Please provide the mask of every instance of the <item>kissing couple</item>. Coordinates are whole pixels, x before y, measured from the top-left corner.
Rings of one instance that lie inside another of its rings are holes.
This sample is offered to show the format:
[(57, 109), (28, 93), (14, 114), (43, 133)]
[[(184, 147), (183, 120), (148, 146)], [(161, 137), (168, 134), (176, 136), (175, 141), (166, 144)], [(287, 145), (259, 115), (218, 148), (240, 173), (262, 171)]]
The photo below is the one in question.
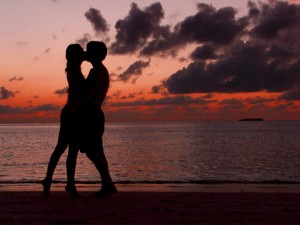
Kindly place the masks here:
[[(44, 194), (49, 195), (53, 175), (56, 167), (61, 156), (69, 146), (66, 163), (67, 175), (67, 183), (65, 190), (73, 196), (78, 195), (75, 183), (75, 176), (76, 162), (79, 150), (89, 158), (95, 166), (99, 173), (102, 183), (100, 191), (96, 192), (94, 196), (105, 197), (117, 193), (117, 189), (114, 184), (110, 175), (107, 161), (104, 152), (102, 138), (104, 131), (105, 118), (101, 106), (106, 96), (109, 86), (109, 74), (107, 69), (102, 62), (106, 57), (107, 53), (107, 48), (104, 42), (91, 41), (86, 44), (86, 53), (79, 44), (70, 44), (66, 50), (66, 59), (67, 61), (65, 70), (68, 83), (68, 94), (67, 101), (60, 114), (60, 127), (58, 141), (49, 161), (45, 179), (42, 182)], [(90, 71), (86, 79), (83, 75), (81, 69), (81, 63), (86, 60), (91, 63), (93, 67)]]

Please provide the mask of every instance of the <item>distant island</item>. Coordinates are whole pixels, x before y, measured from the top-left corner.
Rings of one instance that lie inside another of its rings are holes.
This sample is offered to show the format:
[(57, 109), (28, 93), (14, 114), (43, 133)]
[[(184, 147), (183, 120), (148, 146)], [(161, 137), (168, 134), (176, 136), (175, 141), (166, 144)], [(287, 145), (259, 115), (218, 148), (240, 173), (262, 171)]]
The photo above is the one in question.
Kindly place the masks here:
[(241, 119), (238, 121), (264, 121), (263, 118), (243, 118), (245, 119)]

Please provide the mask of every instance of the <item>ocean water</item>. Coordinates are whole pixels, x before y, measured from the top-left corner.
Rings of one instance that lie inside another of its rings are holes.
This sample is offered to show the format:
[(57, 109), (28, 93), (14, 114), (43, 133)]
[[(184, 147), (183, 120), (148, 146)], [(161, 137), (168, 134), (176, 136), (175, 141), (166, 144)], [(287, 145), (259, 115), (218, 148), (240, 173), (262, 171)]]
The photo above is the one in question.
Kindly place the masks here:
[[(210, 122), (188, 123), (121, 123), (107, 124), (104, 136), (104, 150), (108, 160), (110, 172), (115, 183), (224, 183), (228, 182), (247, 183), (272, 182), (270, 183), (300, 182), (300, 121), (265, 121), (261, 122)], [(43, 179), (45, 175), (49, 158), (56, 144), (59, 128), (59, 124), (0, 124), (0, 181), (2, 185), (13, 183), (36, 183)], [(80, 153), (77, 160), (76, 181), (84, 183), (92, 183), (100, 181), (99, 175), (94, 167), (84, 154)], [(67, 151), (62, 157), (56, 169), (53, 179), (57, 182), (66, 182), (66, 171), (65, 166)]]

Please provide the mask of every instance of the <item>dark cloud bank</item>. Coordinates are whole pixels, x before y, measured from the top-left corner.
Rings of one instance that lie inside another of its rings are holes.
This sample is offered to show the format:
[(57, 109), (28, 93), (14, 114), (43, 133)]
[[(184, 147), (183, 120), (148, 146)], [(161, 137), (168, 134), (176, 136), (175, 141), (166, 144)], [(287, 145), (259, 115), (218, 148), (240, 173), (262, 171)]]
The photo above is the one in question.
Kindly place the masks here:
[(85, 16), (91, 23), (94, 29), (94, 30), (98, 35), (105, 34), (109, 31), (108, 23), (107, 22), (102, 15), (100, 11), (94, 8), (90, 8), (85, 14)]
[[(270, 92), (283, 92), (280, 100), (300, 100), (299, 86), (300, 80), (300, 59), (299, 55), (300, 49), (300, 5), (279, 1), (270, 1), (266, 3), (259, 3), (248, 1), (248, 14), (238, 19), (236, 9), (229, 7), (217, 9), (210, 5), (199, 3), (195, 14), (187, 17), (174, 26), (162, 24), (164, 17), (164, 11), (161, 3), (155, 3), (143, 9), (139, 8), (137, 4), (133, 3), (127, 16), (117, 21), (115, 25), (116, 32), (115, 41), (110, 45), (110, 49), (113, 54), (137, 54), (144, 57), (159, 56), (178, 56), (178, 50), (190, 44), (198, 45), (194, 51), (190, 53), (191, 64), (172, 74), (161, 83), (160, 87), (165, 88), (172, 94), (207, 93), (228, 93), (265, 91)], [(124, 81), (129, 80), (131, 75), (135, 76), (140, 75), (141, 70), (137, 71), (128, 69), (118, 79)], [(157, 85), (154, 90), (158, 89)]]
[[(100, 10), (93, 8), (91, 8), (87, 11), (86, 11), (84, 15), (89, 22), (90, 22), (97, 37), (101, 37), (108, 40), (107, 33), (108, 35), (109, 29), (109, 25), (105, 19), (102, 15)], [(89, 33), (84, 33), (82, 37), (76, 40), (76, 43), (80, 44), (83, 47), (85, 47), (87, 43), (91, 40), (92, 40), (92, 35)]]
[(59, 110), (60, 108), (61, 107), (50, 104), (43, 104), (45, 105), (40, 105), (33, 107), (12, 107), (8, 105), (0, 105), (0, 115), (3, 114), (22, 114), (33, 113), (42, 111), (46, 111)]
[(147, 61), (139, 60), (132, 64), (122, 73), (118, 76), (118, 80), (121, 81), (127, 82), (128, 80), (132, 79), (132, 83), (136, 83), (135, 82), (142, 74), (143, 69), (148, 67), (150, 64), (150, 60)]
[(15, 94), (16, 92), (11, 91), (7, 89), (4, 87), (0, 87), (0, 101), (2, 98), (2, 100), (11, 98), (15, 97)]

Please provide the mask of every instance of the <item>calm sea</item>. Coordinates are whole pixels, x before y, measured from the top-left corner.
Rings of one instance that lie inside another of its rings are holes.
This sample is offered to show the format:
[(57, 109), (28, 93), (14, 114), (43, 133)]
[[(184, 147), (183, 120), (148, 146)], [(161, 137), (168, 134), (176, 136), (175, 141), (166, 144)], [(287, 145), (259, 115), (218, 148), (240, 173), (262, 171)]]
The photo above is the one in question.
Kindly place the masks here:
[[(109, 163), (111, 175), (116, 183), (188, 183), (259, 182), (300, 182), (300, 121), (278, 122), (263, 121), (265, 122), (210, 122), (188, 123), (126, 123), (106, 124), (106, 129), (104, 137), (104, 149)], [(49, 158), (56, 144), (59, 128), (59, 124), (0, 124), (0, 183), (35, 183), (44, 178)], [(99, 181), (99, 177), (95, 168), (84, 154), (79, 153), (76, 175), (77, 181), (84, 183), (91, 183)], [(54, 175), (54, 181), (61, 182), (66, 182), (66, 173), (65, 164), (67, 151), (61, 159)]]

